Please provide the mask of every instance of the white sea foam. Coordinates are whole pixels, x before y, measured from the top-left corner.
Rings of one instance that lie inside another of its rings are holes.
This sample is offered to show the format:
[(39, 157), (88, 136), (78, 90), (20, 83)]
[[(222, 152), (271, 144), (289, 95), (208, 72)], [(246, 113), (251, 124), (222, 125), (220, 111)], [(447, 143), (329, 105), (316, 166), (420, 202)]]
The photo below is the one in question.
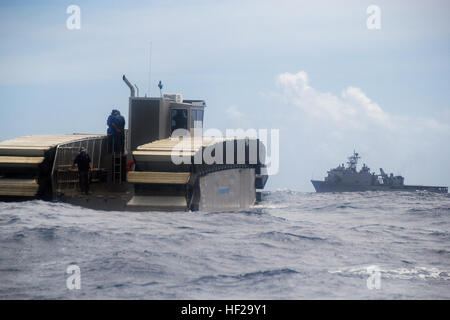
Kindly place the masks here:
[[(429, 279), (450, 280), (450, 271), (444, 270), (434, 267), (417, 266), (412, 268), (407, 268), (403, 267), (397, 268), (391, 268), (387, 266), (377, 266), (382, 278), (387, 279), (406, 279), (404, 280), (417, 279), (427, 280)], [(330, 270), (329, 273), (336, 274), (347, 275), (364, 276), (368, 276), (372, 273), (370, 273), (369, 268), (374, 266), (372, 265), (366, 265), (364, 266), (355, 266), (338, 269), (334, 270)]]

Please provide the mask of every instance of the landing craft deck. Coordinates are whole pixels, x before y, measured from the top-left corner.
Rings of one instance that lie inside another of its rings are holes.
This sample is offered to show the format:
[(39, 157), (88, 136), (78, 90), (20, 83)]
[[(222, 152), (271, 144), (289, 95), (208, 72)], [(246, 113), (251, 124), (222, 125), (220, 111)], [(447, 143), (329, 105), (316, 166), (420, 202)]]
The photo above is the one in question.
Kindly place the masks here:
[(25, 165), (36, 166), (43, 162), (44, 158), (45, 157), (33, 157), (13, 156), (0, 156), (0, 165), (17, 166), (23, 166)]
[(127, 181), (131, 183), (148, 183), (169, 184), (187, 184), (189, 180), (190, 176), (190, 172), (148, 172), (130, 171), (127, 175)]
[(83, 134), (65, 134), (61, 135), (37, 135), (25, 136), (0, 142), (0, 156), (43, 156), (44, 152), (58, 145), (81, 140), (102, 136), (103, 135)]
[(222, 138), (216, 137), (198, 137), (194, 138), (169, 138), (160, 140), (139, 146), (136, 151), (133, 152), (133, 156), (139, 160), (154, 161), (171, 161), (172, 155), (177, 156), (193, 156), (202, 148), (206, 148), (215, 144), (235, 140), (233, 139)]
[(38, 191), (39, 185), (35, 179), (0, 179), (0, 195), (5, 196), (12, 196), (31, 197), (35, 195)]

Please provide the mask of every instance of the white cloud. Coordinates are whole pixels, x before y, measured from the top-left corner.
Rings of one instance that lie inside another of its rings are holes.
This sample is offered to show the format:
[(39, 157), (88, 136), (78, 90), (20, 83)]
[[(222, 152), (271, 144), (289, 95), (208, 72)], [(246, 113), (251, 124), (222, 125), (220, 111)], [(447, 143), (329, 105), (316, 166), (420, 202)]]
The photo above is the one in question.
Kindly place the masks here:
[(278, 75), (276, 82), (277, 86), (281, 92), (282, 98), (286, 103), (294, 105), (310, 116), (323, 121), (331, 122), (342, 129), (352, 129), (373, 124), (388, 128), (392, 128), (391, 117), (385, 112), (374, 102), (370, 100), (360, 88), (354, 87), (349, 87), (343, 91), (340, 97), (329, 93), (319, 91), (310, 86), (307, 73), (302, 71), (295, 74), (289, 73), (285, 73)]
[(227, 108), (225, 112), (227, 120), (227, 129), (240, 128), (250, 128), (254, 127), (254, 124), (252, 119), (237, 106), (236, 105), (232, 105)]
[(343, 138), (342, 133), (349, 132), (375, 132), (389, 135), (407, 133), (423, 134), (424, 132), (450, 134), (450, 125), (446, 122), (448, 110), (444, 110), (442, 120), (423, 117), (413, 117), (406, 115), (397, 115), (391, 114), (382, 109), (377, 103), (373, 101), (358, 87), (350, 86), (341, 92), (340, 96), (313, 88), (309, 83), (308, 75), (304, 70), (295, 74), (286, 72), (278, 75), (276, 79), (277, 92), (264, 95), (272, 99), (276, 98), (282, 101), (289, 107), (294, 107), (298, 112), (297, 117), (311, 126), (325, 127), (331, 136)]
[(233, 106), (228, 107), (226, 111), (227, 116), (231, 119), (234, 120), (241, 120), (245, 117), (244, 113), (242, 113), (235, 105), (231, 105)]

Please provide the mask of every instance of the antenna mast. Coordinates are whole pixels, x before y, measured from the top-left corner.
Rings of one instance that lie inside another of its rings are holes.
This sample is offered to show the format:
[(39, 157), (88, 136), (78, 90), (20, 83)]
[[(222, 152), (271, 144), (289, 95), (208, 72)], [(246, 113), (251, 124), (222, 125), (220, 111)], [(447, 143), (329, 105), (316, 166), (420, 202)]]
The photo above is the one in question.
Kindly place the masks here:
[(148, 83), (148, 97), (150, 97), (151, 81), (151, 68), (152, 52), (152, 43), (150, 40), (149, 53), (149, 66)]

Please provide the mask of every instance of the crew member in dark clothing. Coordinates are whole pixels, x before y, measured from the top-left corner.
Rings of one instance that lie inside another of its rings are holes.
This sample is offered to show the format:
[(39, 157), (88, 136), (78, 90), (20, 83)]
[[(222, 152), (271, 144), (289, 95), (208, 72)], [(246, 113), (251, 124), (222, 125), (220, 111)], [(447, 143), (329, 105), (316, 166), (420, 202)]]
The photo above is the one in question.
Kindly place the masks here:
[(108, 130), (107, 129), (108, 139), (108, 153), (115, 152), (124, 152), (124, 142), (125, 132), (124, 134), (125, 121), (124, 117), (120, 115), (120, 111), (114, 109), (111, 113), (107, 120)]
[(118, 151), (122, 153), (124, 153), (124, 149), (125, 131), (125, 118), (121, 115), (119, 110), (116, 110), (116, 122), (119, 130), (118, 139)]
[(117, 140), (118, 128), (115, 115), (117, 110), (113, 109), (107, 120), (108, 130), (107, 128), (108, 146), (108, 153), (112, 153), (115, 149), (116, 142)]
[(73, 163), (72, 168), (74, 168), (76, 163), (78, 168), (80, 189), (81, 193), (88, 194), (89, 192), (89, 178), (90, 164), (91, 160), (84, 147), (82, 147), (79, 154), (75, 158)]

